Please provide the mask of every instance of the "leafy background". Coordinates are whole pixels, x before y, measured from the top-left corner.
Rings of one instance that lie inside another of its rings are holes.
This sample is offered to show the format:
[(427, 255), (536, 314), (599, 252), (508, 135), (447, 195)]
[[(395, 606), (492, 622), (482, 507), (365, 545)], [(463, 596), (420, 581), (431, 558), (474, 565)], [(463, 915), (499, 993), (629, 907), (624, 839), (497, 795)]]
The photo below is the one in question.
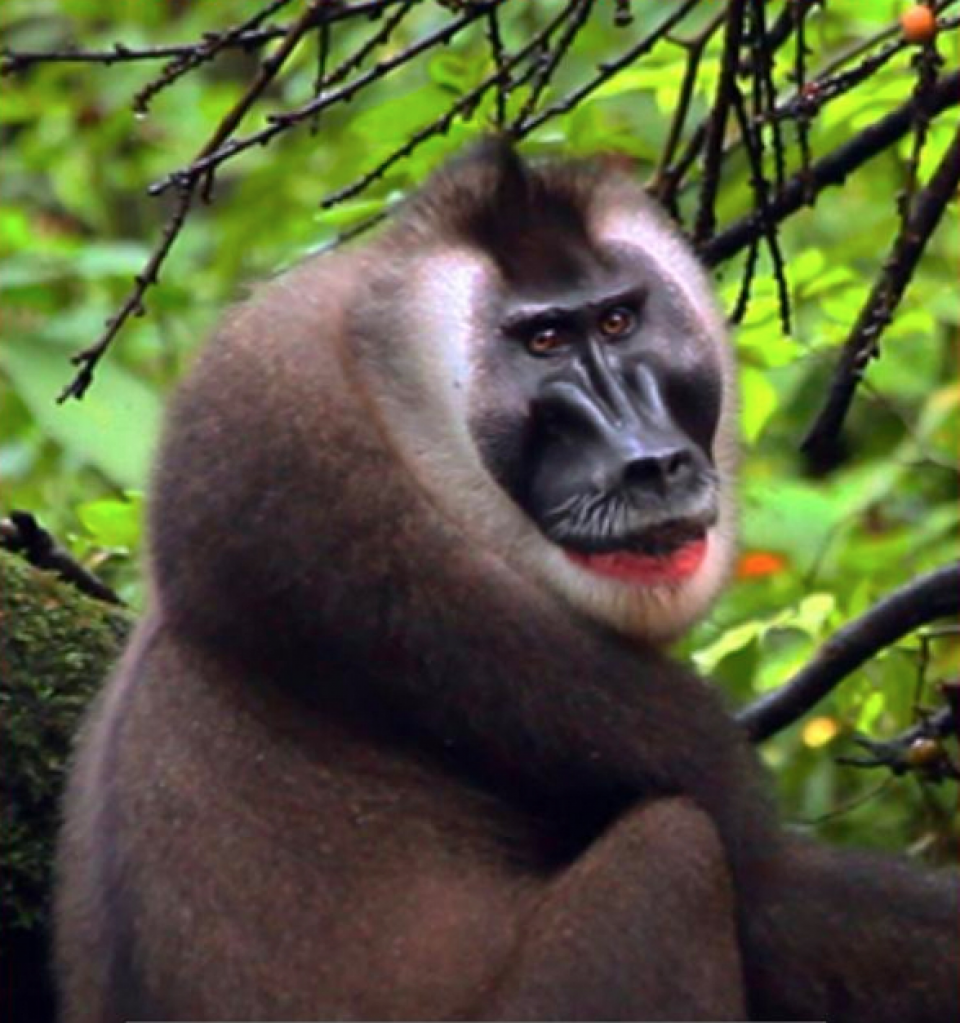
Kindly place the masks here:
[[(195, 210), (148, 302), (148, 312), (121, 334), (85, 400), (58, 406), (55, 398), (72, 377), (68, 356), (94, 341), (148, 257), (166, 216), (167, 200), (147, 197), (146, 186), (189, 160), (237, 96), (258, 58), (237, 52), (159, 95), (146, 118), (131, 113), (131, 98), (156, 72), (156, 64), (48, 65), (8, 79), (0, 120), (5, 155), (0, 206), (2, 317), (0, 324), (0, 389), (5, 416), (0, 458), (4, 507), (29, 509), (137, 607), (143, 498), (165, 399), (223, 309), (250, 282), (278, 271), (416, 186), (437, 162), (489, 125), (489, 103), (397, 165), (358, 199), (323, 213), (319, 201), (391, 151), (493, 68), (481, 37), (474, 34), (324, 115), (316, 131), (297, 130), (221, 169), (213, 202)], [(737, 579), (715, 613), (685, 642), (685, 651), (739, 703), (781, 684), (830, 634), (891, 589), (957, 556), (958, 385), (955, 366), (960, 309), (956, 279), (957, 217), (940, 226), (861, 390), (847, 431), (850, 458), (825, 479), (808, 477), (796, 450), (824, 392), (837, 349), (854, 322), (897, 227), (895, 196), (905, 186), (910, 138), (786, 223), (781, 235), (795, 311), (793, 336), (783, 334), (770, 267), (763, 259), (746, 320), (738, 333), (743, 409), (743, 554)], [(960, 647), (954, 635), (908, 639), (877, 658), (806, 719), (764, 747), (781, 789), (786, 818), (840, 841), (942, 851), (951, 836), (951, 792), (834, 764), (855, 731), (888, 738), (914, 721), (918, 703), (932, 702), (935, 681), (958, 674)], [(56, 47), (75, 39), (88, 48), (187, 41), (253, 13), (256, 4), (174, 0), (4, 0), (0, 14), (6, 44), (21, 49)], [(532, 136), (530, 153), (625, 151), (645, 179), (657, 162), (682, 78), (685, 51), (667, 43)], [(825, 152), (908, 97), (915, 83), (907, 50), (864, 87), (827, 106), (811, 127), (813, 152)], [(896, 22), (902, 3), (832, 0), (808, 22), (814, 67)], [(601, 2), (556, 81), (579, 80), (625, 39)], [(725, 166), (718, 212), (722, 224), (753, 206), (745, 159), (735, 155)], [(309, 97), (315, 64), (304, 52), (272, 89), (268, 102), (280, 110)], [(550, 0), (517, 0), (505, 18), (504, 32), (519, 39), (550, 14)], [(399, 48), (451, 15), (432, 0), (424, 0), (390, 45)], [(921, 173), (928, 176), (959, 122), (955, 111), (938, 119), (924, 152)], [(708, 46), (697, 86), (696, 109), (705, 114), (718, 74), (719, 39)], [(743, 259), (722, 266), (716, 281), (725, 308), (734, 308)], [(370, 26), (351, 23), (334, 32), (334, 54), (352, 49)], [(633, 4), (639, 29), (663, 16), (653, 0)], [(955, 34), (942, 48), (950, 68), (957, 65)]]

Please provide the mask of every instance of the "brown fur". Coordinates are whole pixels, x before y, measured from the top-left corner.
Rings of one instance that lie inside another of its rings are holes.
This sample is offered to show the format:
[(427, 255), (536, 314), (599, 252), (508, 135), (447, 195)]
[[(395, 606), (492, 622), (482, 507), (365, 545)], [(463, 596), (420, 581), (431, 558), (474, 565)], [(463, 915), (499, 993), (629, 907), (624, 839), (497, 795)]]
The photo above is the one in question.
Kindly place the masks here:
[(418, 257), (410, 242), (450, 244), (417, 206), (410, 220), (358, 253), (313, 260), (272, 283), (233, 313), (175, 402), (154, 485), (151, 519), (154, 605), (84, 730), (69, 792), (59, 861), (58, 956), (65, 1023), (113, 1023), (125, 1019), (676, 1019), (829, 1018), (832, 1023), (941, 1023), (956, 1009), (954, 879), (917, 873), (879, 859), (855, 860), (786, 838), (772, 820), (754, 757), (712, 689), (658, 652), (589, 621), (425, 490), (382, 399), (383, 365), (422, 337), (357, 335), (354, 324), (376, 294), (384, 264)]

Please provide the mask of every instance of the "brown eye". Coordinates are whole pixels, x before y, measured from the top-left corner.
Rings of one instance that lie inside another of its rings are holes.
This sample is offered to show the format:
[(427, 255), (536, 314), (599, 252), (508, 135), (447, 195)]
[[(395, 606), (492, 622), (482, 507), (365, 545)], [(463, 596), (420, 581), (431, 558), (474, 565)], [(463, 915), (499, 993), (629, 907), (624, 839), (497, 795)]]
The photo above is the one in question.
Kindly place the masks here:
[(602, 314), (599, 323), (599, 329), (606, 338), (616, 338), (621, 337), (632, 331), (636, 321), (632, 311), (624, 307), (618, 307), (606, 311)]
[(561, 331), (554, 327), (543, 327), (532, 333), (526, 340), (526, 347), (530, 353), (539, 356), (548, 355), (563, 347), (565, 339)]

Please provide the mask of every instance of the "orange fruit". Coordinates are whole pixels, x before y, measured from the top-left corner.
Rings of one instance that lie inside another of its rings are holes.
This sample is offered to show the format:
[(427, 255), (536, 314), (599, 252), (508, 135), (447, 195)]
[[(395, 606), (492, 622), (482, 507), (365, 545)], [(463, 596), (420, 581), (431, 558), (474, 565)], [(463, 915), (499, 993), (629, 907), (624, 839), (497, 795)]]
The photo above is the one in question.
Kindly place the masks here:
[(916, 44), (922, 44), (930, 42), (936, 36), (938, 27), (935, 14), (930, 8), (922, 4), (915, 4), (904, 11), (900, 18), (901, 25), (904, 36), (909, 42)]

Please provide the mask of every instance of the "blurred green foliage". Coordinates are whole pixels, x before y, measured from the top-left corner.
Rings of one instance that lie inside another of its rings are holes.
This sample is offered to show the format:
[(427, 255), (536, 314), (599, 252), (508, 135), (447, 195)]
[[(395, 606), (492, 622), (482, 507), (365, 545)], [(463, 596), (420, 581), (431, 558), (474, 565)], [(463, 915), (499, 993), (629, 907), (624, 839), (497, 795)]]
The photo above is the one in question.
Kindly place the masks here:
[[(212, 203), (195, 210), (147, 303), (149, 315), (132, 321), (118, 339), (86, 400), (58, 406), (54, 399), (72, 375), (67, 356), (93, 342), (124, 297), (159, 235), (169, 200), (148, 198), (146, 185), (190, 160), (241, 92), (258, 56), (237, 51), (159, 94), (146, 118), (131, 113), (131, 98), (160, 68), (156, 63), (42, 66), (8, 80), (0, 117), (5, 153), (0, 208), (2, 315), (0, 365), (5, 427), (0, 452), (5, 506), (28, 508), (136, 603), (142, 495), (164, 399), (222, 310), (248, 283), (289, 264), (417, 185), (442, 156), (489, 127), (493, 100), (395, 166), (358, 199), (321, 214), (319, 202), (395, 149), (493, 68), (482, 32), (476, 31), (323, 115), (314, 134), (305, 126), (221, 168)], [(792, 217), (781, 233), (796, 316), (793, 336), (783, 335), (769, 259), (763, 254), (749, 311), (739, 335), (744, 439), (741, 577), (685, 647), (740, 703), (783, 682), (835, 630), (896, 586), (957, 555), (958, 386), (955, 363), (960, 307), (956, 278), (957, 217), (941, 225), (869, 372), (847, 430), (850, 459), (823, 480), (806, 478), (796, 448), (823, 396), (837, 351), (860, 309), (897, 229), (896, 198), (907, 178), (910, 138)], [(959, 671), (960, 644), (950, 635), (923, 645), (915, 636), (877, 658), (816, 711), (817, 721), (792, 728), (766, 747), (781, 784), (788, 819), (807, 822), (863, 801), (820, 825), (823, 832), (842, 841), (901, 846), (946, 834), (942, 810), (954, 798), (904, 778), (877, 799), (862, 800), (883, 778), (833, 764), (855, 728), (889, 736), (913, 722), (917, 704), (934, 701), (936, 681)], [(256, 6), (172, 0), (3, 0), (5, 44), (19, 49), (190, 41), (253, 12)], [(666, 136), (683, 74), (685, 50), (668, 42), (594, 93), (571, 114), (548, 122), (527, 144), (531, 152), (623, 151), (635, 157), (642, 178), (652, 173)], [(813, 155), (825, 153), (907, 98), (915, 84), (908, 50), (861, 87), (826, 107), (810, 129)], [(894, 23), (900, 2), (831, 3), (809, 19), (812, 70)], [(663, 17), (661, 4), (636, 2), (633, 28), (615, 28), (611, 5), (599, 5), (546, 97), (554, 98)], [(243, 125), (255, 130), (271, 110), (291, 107), (309, 98), (317, 55), (307, 45)], [(718, 209), (721, 226), (753, 205), (744, 157), (735, 151), (725, 167)], [(551, 14), (550, 0), (518, 0), (503, 16), (507, 42), (520, 40)], [(422, 0), (385, 51), (393, 52), (451, 16), (432, 0)], [(707, 111), (719, 68), (719, 36), (706, 50), (696, 91), (694, 122)], [(936, 121), (920, 167), (926, 177), (959, 122), (955, 110)], [(721, 267), (717, 285), (726, 310), (736, 304), (743, 258)], [(365, 22), (335, 28), (331, 65), (373, 29)], [(678, 35), (689, 35), (716, 11), (708, 5)], [(958, 63), (955, 33), (941, 47), (951, 69)], [(695, 199), (693, 189), (680, 198), (688, 223)], [(772, 16), (786, 0), (770, 0)]]

